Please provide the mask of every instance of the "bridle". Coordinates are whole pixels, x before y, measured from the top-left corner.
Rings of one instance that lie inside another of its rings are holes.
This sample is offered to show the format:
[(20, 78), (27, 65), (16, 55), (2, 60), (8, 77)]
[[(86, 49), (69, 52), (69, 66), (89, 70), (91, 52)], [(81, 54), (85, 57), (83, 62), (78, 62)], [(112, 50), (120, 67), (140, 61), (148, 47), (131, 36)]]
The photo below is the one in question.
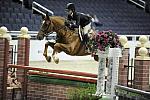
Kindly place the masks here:
[(57, 30), (58, 31), (64, 28), (67, 30), (66, 28), (67, 27), (63, 25), (59, 27), (52, 27), (51, 30), (53, 31), (49, 32), (48, 31), (51, 26), (51, 23), (49, 23), (43, 31), (43, 29), (41, 30), (44, 34), (44, 36), (48, 36), (48, 35), (53, 33), (53, 32)]
[[(67, 29), (65, 25), (62, 25), (58, 27), (54, 27), (54, 23), (51, 21), (52, 22), (46, 25), (46, 28), (45, 29), (41, 29), (42, 32), (44, 33), (43, 35), (46, 38), (46, 40), (48, 40), (48, 35), (52, 34), (54, 32), (57, 30), (57, 31), (60, 31), (62, 29), (66, 30), (67, 33)], [(51, 32), (48, 32), (49, 29), (51, 30)], [(53, 24), (53, 26), (51, 26)], [(51, 29), (50, 28), (51, 28)]]
[(43, 29), (41, 30), (44, 34), (42, 35), (47, 36), (51, 33), (53, 32), (48, 32), (49, 28), (51, 24), (50, 22), (43, 31)]

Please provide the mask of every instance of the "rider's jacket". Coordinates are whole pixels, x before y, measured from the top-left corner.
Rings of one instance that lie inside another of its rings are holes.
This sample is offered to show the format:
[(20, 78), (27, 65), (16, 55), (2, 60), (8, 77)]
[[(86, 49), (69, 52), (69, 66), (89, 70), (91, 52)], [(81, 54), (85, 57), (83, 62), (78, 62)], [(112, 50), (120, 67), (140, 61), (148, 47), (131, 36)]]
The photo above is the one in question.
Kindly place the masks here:
[(89, 24), (91, 21), (91, 17), (90, 17), (87, 15), (83, 13), (75, 12), (74, 11), (73, 16), (69, 15), (67, 16), (67, 20), (71, 21), (72, 22), (74, 23), (70, 25), (72, 26), (69, 27), (74, 28), (78, 28), (79, 26), (79, 24), (82, 28)]

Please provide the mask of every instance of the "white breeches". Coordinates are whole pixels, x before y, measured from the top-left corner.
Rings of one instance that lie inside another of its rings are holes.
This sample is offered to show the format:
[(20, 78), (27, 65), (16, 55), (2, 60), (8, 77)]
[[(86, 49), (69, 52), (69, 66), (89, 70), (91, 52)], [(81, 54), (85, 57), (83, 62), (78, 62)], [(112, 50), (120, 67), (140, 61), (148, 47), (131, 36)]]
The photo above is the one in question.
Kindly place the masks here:
[(86, 34), (91, 33), (92, 29), (91, 27), (91, 23), (90, 23), (84, 27), (83, 28), (83, 34)]

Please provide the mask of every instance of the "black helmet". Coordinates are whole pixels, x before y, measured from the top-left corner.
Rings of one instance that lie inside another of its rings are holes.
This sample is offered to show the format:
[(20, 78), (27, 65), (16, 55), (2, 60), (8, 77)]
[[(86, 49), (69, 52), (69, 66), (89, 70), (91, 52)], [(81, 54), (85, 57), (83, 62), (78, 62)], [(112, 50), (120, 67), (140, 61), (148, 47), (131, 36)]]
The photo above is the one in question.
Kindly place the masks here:
[(75, 5), (72, 3), (68, 3), (66, 9), (69, 10), (75, 11)]

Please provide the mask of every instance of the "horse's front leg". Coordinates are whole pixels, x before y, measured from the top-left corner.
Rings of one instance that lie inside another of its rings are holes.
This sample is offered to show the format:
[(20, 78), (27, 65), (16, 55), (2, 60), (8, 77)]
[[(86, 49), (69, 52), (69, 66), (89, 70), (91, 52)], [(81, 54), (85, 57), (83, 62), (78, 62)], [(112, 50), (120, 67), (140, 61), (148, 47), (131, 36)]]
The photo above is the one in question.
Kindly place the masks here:
[(60, 63), (59, 62), (58, 53), (61, 53), (59, 52), (63, 51), (68, 54), (72, 54), (73, 49), (71, 48), (70, 44), (68, 44), (56, 43), (54, 46), (54, 50), (52, 56), (53, 59), (56, 64)]
[(52, 57), (55, 63), (58, 64), (59, 63), (59, 59), (57, 54), (59, 53), (54, 49), (52, 55)]
[(47, 52), (48, 46), (48, 42), (46, 42), (45, 45), (43, 56), (47, 57)]
[(47, 55), (48, 45), (49, 47), (49, 42), (46, 42), (45, 45), (43, 56), (45, 56), (46, 60), (49, 62), (51, 62), (51, 57)]
[[(44, 55), (47, 61), (50, 62), (51, 62), (51, 56), (49, 56), (47, 55), (48, 47), (49, 46), (53, 48), (54, 50), (54, 47), (55, 43), (51, 42), (46, 42), (43, 55)], [(54, 51), (53, 50), (53, 52), (54, 52)]]
[(58, 54), (59, 53), (62, 51), (66, 52), (65, 51), (66, 47), (65, 48), (64, 44), (60, 43), (56, 43), (54, 46), (54, 51), (53, 49), (52, 57), (55, 63), (58, 64), (59, 63), (59, 59)]

